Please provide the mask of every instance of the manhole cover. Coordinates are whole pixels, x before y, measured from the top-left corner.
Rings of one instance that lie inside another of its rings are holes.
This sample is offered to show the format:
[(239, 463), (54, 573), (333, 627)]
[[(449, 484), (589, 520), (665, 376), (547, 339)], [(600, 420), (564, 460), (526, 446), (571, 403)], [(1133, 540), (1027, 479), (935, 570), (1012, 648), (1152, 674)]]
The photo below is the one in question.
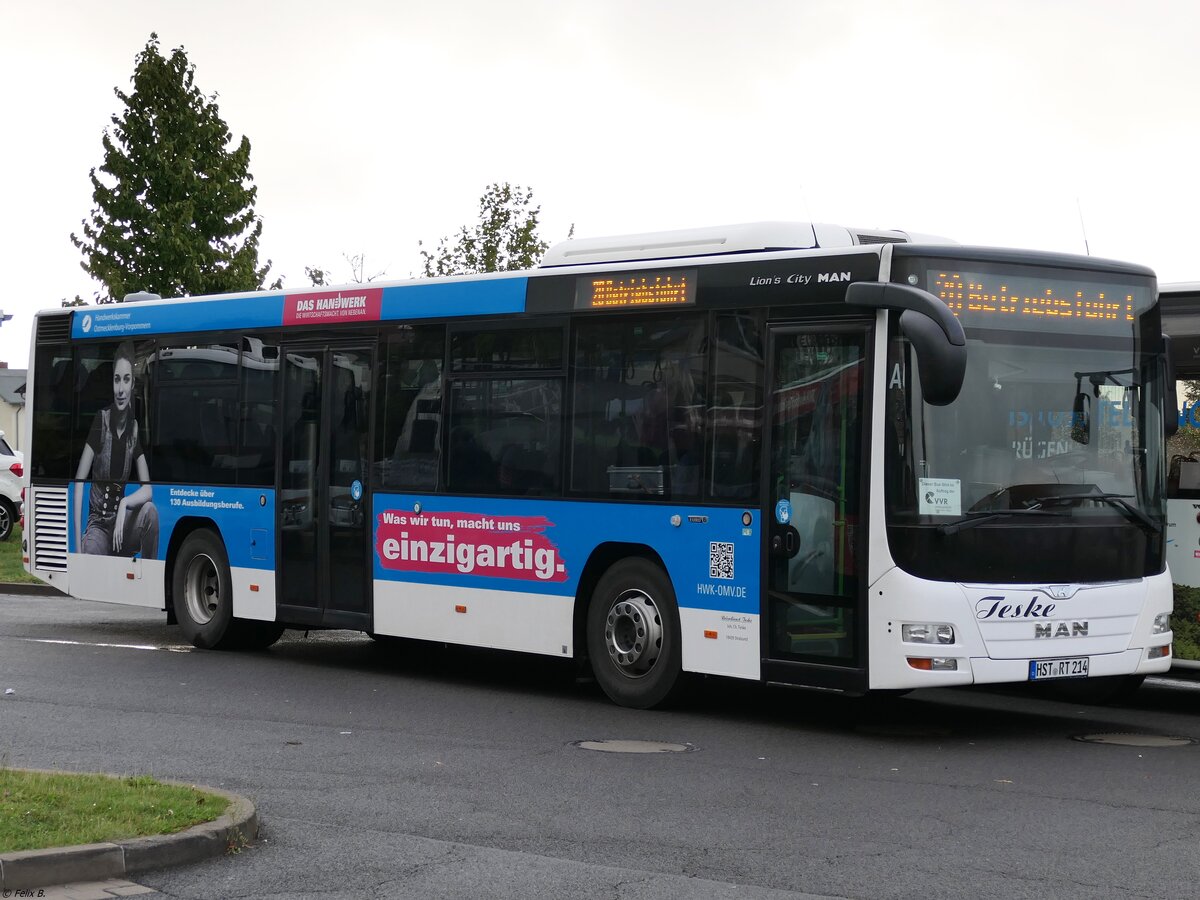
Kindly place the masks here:
[(687, 752), (695, 749), (691, 744), (636, 740), (582, 740), (573, 742), (575, 746), (585, 749), (604, 752), (617, 753), (651, 754), (656, 753)]
[(1196, 743), (1194, 739), (1185, 737), (1147, 734), (1125, 733), (1101, 733), (1075, 736), (1075, 740), (1086, 742), (1138, 747), (1157, 748), (1184, 746)]

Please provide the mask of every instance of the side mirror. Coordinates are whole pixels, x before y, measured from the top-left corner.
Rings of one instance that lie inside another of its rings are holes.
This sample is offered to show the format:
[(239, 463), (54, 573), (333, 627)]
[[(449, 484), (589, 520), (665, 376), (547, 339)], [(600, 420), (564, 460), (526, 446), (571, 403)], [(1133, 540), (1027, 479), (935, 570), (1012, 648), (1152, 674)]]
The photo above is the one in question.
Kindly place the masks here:
[(935, 406), (945, 406), (953, 402), (959, 394), (964, 380), (967, 358), (965, 346), (957, 346), (947, 341), (942, 330), (937, 322), (918, 312), (907, 310), (900, 315), (900, 330), (916, 349), (917, 364), (924, 401)]
[(1087, 445), (1090, 441), (1090, 414), (1091, 398), (1084, 392), (1080, 391), (1076, 395), (1073, 407), (1073, 413), (1071, 427), (1071, 437), (1074, 442)]
[(928, 292), (906, 285), (876, 282), (854, 282), (847, 287), (846, 303), (857, 306), (903, 310), (900, 319), (900, 329), (916, 350), (919, 375), (924, 401), (937, 406), (947, 406), (958, 397), (964, 380), (967, 360), (965, 334), (959, 321), (942, 301)]

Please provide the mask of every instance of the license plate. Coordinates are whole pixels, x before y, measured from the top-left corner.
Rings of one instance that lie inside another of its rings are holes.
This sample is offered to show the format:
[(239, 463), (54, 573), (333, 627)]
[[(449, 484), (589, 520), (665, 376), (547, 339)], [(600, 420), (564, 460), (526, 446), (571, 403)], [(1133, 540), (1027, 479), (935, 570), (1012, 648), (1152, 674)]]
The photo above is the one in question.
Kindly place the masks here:
[(1044, 680), (1064, 678), (1083, 678), (1089, 676), (1089, 657), (1045, 660), (1031, 660), (1029, 664), (1029, 680)]

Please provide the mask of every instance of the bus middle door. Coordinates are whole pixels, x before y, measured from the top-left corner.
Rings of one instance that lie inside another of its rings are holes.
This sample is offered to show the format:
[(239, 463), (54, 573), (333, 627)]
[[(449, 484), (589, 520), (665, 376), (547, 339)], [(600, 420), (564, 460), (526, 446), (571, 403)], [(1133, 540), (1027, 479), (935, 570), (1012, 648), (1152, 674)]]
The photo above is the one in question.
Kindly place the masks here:
[(318, 346), (297, 344), (283, 347), (282, 452), (279, 474), (279, 570), (277, 578), (280, 618), (299, 624), (369, 629), (371, 606), (368, 534), (369, 432), (372, 347), (362, 344), (325, 344)]

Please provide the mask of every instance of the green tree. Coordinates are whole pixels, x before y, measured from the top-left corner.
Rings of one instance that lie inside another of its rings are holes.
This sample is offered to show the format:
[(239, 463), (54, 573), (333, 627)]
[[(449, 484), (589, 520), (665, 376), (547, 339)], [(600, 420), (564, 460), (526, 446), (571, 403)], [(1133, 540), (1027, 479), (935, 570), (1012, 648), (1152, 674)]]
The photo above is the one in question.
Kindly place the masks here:
[[(351, 255), (347, 254), (342, 254), (350, 269), (349, 281), (360, 284), (374, 281), (386, 274), (386, 270), (381, 270), (369, 275), (365, 275), (365, 253)], [(318, 265), (304, 267), (305, 275), (313, 287), (327, 287), (338, 283), (332, 270)]]
[(216, 93), (207, 98), (194, 83), (195, 69), (181, 46), (165, 57), (160, 52), (157, 34), (153, 34), (136, 58), (130, 93), (113, 89), (124, 108), (103, 135), (104, 164), (90, 172), (95, 207), (82, 224), (82, 237), (72, 233), (71, 240), (84, 256), (81, 267), (104, 287), (95, 297), (99, 303), (118, 301), (127, 293), (142, 290), (168, 297), (261, 288), (271, 262), (259, 267), (258, 248), (263, 223), (254, 210), (257, 189), (249, 172), (250, 142), (244, 135), (234, 147), (230, 130), (219, 113)]
[(479, 202), (479, 222), (472, 227), (463, 226), (455, 236), (442, 238), (435, 252), (420, 249), (425, 276), (440, 276), (526, 269), (535, 266), (547, 249), (548, 243), (538, 238), (537, 231), (540, 206), (531, 206), (532, 191), (506, 183), (493, 183), (487, 187)]

